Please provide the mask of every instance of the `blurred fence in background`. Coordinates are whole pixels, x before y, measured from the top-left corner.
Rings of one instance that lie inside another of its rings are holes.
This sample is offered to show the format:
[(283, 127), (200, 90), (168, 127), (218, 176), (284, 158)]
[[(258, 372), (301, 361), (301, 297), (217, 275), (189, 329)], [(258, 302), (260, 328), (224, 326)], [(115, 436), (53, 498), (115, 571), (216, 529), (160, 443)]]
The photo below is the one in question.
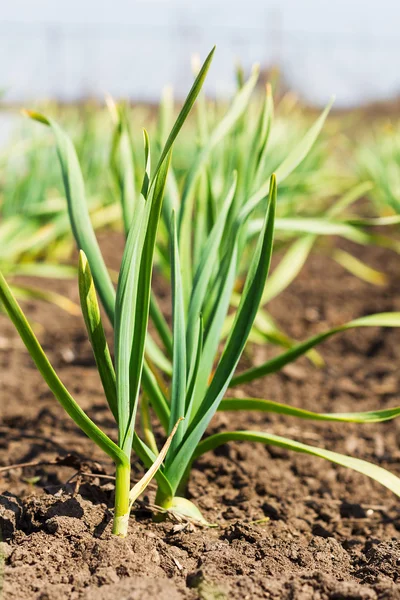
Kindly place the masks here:
[(17, 0), (0, 11), (0, 85), (6, 102), (23, 102), (46, 98), (70, 101), (88, 97), (103, 97), (106, 92), (136, 100), (157, 101), (164, 84), (172, 83), (179, 98), (191, 83), (190, 55), (197, 51), (203, 58), (215, 42), (218, 48), (207, 86), (208, 93), (226, 95), (234, 86), (233, 65), (238, 57), (248, 69), (253, 62), (260, 62), (262, 68), (278, 65), (288, 84), (308, 101), (320, 105), (325, 104), (333, 93), (337, 96), (337, 107), (395, 96), (400, 90), (400, 76), (397, 62), (400, 40), (391, 20), (380, 19), (373, 9), (393, 6), (396, 14), (400, 17), (400, 8), (395, 0), (352, 2), (336, 1), (337, 11), (332, 12), (332, 2), (313, 0), (298, 1), (290, 0), (272, 1), (268, 0), (226, 1), (199, 0), (194, 3), (177, 0), (115, 1), (105, 3), (86, 0), (63, 3), (46, 0)]

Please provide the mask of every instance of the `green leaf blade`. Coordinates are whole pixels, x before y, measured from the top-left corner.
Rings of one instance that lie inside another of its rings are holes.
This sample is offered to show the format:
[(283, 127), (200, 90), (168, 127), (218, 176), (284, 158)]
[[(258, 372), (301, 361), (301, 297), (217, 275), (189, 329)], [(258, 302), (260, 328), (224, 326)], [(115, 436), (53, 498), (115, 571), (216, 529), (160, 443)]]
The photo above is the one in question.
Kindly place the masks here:
[(214, 46), (207, 57), (197, 76), (189, 93), (165, 144), (158, 162), (152, 181), (152, 185), (161, 166), (171, 149), (173, 144), (187, 117), (203, 85), (212, 61), (215, 50), (215, 46)]
[(246, 410), (277, 413), (304, 419), (321, 421), (357, 423), (363, 424), (372, 423), (378, 423), (394, 419), (400, 416), (400, 407), (395, 407), (386, 409), (362, 412), (336, 413), (317, 413), (273, 401), (254, 398), (227, 398), (221, 401), (218, 411), (239, 411)]
[(116, 421), (118, 420), (118, 410), (116, 386), (116, 377), (108, 345), (106, 339), (102, 323), (101, 316), (89, 263), (86, 256), (81, 249), (79, 260), (79, 290), (82, 313), (92, 348), (105, 394), (111, 411)]
[(261, 365), (254, 367), (235, 376), (230, 383), (232, 387), (240, 384), (249, 382), (275, 372), (279, 370), (289, 363), (294, 361), (315, 346), (321, 343), (330, 337), (338, 333), (357, 327), (400, 327), (400, 312), (394, 312), (392, 313), (379, 313), (359, 318), (316, 335), (303, 342), (297, 344), (287, 351), (267, 361)]
[(79, 163), (75, 149), (69, 137), (55, 121), (33, 111), (27, 111), (28, 116), (41, 123), (50, 126), (55, 137), (58, 155), (61, 168), (71, 225), (78, 249), (84, 250), (92, 269), (96, 287), (107, 315), (112, 323), (114, 322), (115, 292), (94, 232), (89, 213), (86, 200), (84, 183)]
[(250, 332), (261, 298), (269, 268), (272, 250), (276, 199), (276, 180), (272, 175), (269, 199), (269, 205), (264, 226), (259, 239), (247, 277), (241, 301), (231, 333), (228, 339), (212, 381), (208, 389), (199, 413), (195, 415), (191, 424), (173, 461), (166, 470), (166, 474), (173, 487), (178, 485), (179, 481), (183, 474), (197, 445), (216, 410), (228, 386)]
[(48, 359), (32, 330), (23, 312), (14, 297), (2, 274), (0, 273), (0, 299), (40, 373), (55, 397), (67, 413), (81, 430), (91, 439), (106, 453), (111, 457), (116, 464), (126, 464), (126, 458), (117, 445), (103, 432), (94, 423), (79, 406), (60, 380)]
[[(187, 379), (186, 364), (186, 337), (182, 282), (176, 224), (175, 212), (173, 212), (171, 222), (171, 259), (173, 318), (173, 370), (171, 394), (171, 410), (169, 428), (169, 433), (172, 431), (179, 419), (183, 418), (185, 414), (186, 386)], [(171, 442), (171, 454), (175, 451), (182, 439), (182, 428), (180, 425)]]
[(208, 451), (212, 450), (221, 445), (230, 441), (239, 441), (256, 442), (280, 447), (324, 459), (344, 467), (349, 468), (373, 479), (392, 491), (395, 495), (400, 496), (400, 478), (383, 468), (376, 465), (360, 459), (347, 456), (328, 450), (318, 448), (283, 437), (266, 433), (251, 431), (237, 431), (233, 432), (225, 432), (208, 437), (198, 445), (194, 458), (196, 458)]

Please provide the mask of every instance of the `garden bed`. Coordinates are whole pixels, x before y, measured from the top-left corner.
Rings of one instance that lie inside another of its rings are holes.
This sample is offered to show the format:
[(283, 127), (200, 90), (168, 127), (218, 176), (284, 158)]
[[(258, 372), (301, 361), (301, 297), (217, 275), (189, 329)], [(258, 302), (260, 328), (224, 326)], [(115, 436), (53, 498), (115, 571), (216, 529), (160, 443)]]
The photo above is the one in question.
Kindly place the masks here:
[[(189, 483), (189, 495), (215, 528), (200, 528), (170, 520), (156, 525), (146, 504), (155, 500), (151, 488), (132, 512), (128, 538), (119, 540), (111, 535), (112, 479), (93, 477), (75, 479), (62, 487), (79, 469), (106, 476), (114, 474), (111, 462), (80, 432), (47, 390), (7, 317), (0, 315), (1, 422), (0, 465), (61, 459), (61, 464), (43, 465), (0, 473), (4, 569), (4, 600), (47, 599), (218, 599), (400, 599), (400, 513), (396, 497), (378, 484), (361, 475), (312, 457), (292, 454), (285, 450), (235, 442), (203, 457), (196, 464)], [(256, 384), (233, 389), (234, 394), (265, 398), (320, 412), (382, 409), (399, 404), (400, 376), (400, 330), (371, 328), (347, 332), (319, 347), (328, 365), (319, 371), (304, 358)], [(388, 251), (372, 248), (355, 248), (359, 257), (390, 275), (390, 284), (380, 289), (356, 279), (321, 254), (312, 256), (296, 281), (269, 308), (286, 332), (299, 339), (364, 314), (400, 310), (399, 257)], [(267, 431), (366, 459), (400, 474), (400, 420), (368, 425), (311, 423), (273, 415), (217, 414), (211, 430), (239, 427)], [(81, 317), (68, 316), (49, 305), (30, 302), (25, 309), (61, 378), (85, 410), (110, 436), (114, 433)], [(117, 267), (123, 240), (103, 233), (102, 244), (108, 266)], [(242, 359), (257, 364), (277, 351), (256, 347)], [(78, 303), (77, 282), (51, 284)], [(139, 475), (142, 467), (136, 464), (132, 473)], [(169, 312), (169, 298), (164, 294), (164, 304)], [(163, 297), (163, 285), (156, 280), (160, 293)]]

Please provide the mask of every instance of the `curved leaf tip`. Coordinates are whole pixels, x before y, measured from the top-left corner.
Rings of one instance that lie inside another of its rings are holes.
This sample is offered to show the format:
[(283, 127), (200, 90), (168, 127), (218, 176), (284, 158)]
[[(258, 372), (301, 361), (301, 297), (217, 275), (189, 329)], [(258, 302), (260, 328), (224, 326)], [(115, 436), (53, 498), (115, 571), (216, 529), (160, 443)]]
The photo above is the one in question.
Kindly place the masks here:
[(87, 262), (87, 257), (85, 253), (81, 248), (79, 251), (79, 267), (83, 270), (85, 269), (88, 261)]
[(48, 126), (50, 125), (50, 123), (48, 119), (42, 114), (33, 110), (26, 109), (22, 109), (21, 112), (22, 115), (36, 121)]

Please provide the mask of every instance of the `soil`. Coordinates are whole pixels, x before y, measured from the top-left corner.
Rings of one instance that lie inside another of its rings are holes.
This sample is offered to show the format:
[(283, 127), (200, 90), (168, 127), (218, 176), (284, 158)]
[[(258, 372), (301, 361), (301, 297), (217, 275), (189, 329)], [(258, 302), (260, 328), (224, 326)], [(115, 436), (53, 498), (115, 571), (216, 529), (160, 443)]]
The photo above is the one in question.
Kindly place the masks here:
[[(233, 443), (203, 457), (195, 464), (187, 492), (214, 528), (201, 528), (171, 520), (155, 524), (147, 504), (155, 500), (152, 487), (132, 511), (128, 538), (119, 540), (111, 535), (111, 513), (113, 498), (112, 465), (65, 415), (43, 383), (8, 319), (0, 314), (1, 413), (0, 465), (59, 459), (59, 463), (0, 472), (0, 525), (2, 530), (3, 600), (100, 600), (201, 599), (368, 600), (400, 598), (400, 510), (395, 495), (364, 476), (313, 458), (259, 445)], [(319, 347), (327, 366), (319, 370), (305, 358), (256, 384), (233, 390), (232, 394), (269, 398), (307, 409), (326, 411), (366, 410), (399, 405), (400, 330), (372, 328), (346, 332)], [(313, 255), (294, 284), (269, 306), (272, 314), (289, 335), (300, 339), (355, 317), (379, 311), (400, 310), (399, 258), (387, 250), (357, 247), (357, 255), (389, 275), (388, 285), (378, 288), (358, 280), (321, 253)], [(400, 475), (400, 421), (366, 425), (313, 423), (272, 415), (218, 414), (212, 424), (211, 431), (237, 427), (268, 431), (370, 460)], [(27, 302), (24, 307), (61, 378), (87, 412), (111, 435), (115, 433), (103, 396), (81, 319), (39, 302)], [(116, 234), (104, 234), (101, 241), (110, 266), (117, 267), (122, 241)], [(256, 364), (277, 351), (258, 347), (248, 351), (242, 362)], [(78, 302), (76, 282), (45, 282)], [(71, 478), (80, 468), (99, 476), (83, 477), (79, 487)], [(168, 312), (168, 294), (159, 280), (155, 282)], [(140, 476), (142, 466), (134, 461), (134, 476)]]

